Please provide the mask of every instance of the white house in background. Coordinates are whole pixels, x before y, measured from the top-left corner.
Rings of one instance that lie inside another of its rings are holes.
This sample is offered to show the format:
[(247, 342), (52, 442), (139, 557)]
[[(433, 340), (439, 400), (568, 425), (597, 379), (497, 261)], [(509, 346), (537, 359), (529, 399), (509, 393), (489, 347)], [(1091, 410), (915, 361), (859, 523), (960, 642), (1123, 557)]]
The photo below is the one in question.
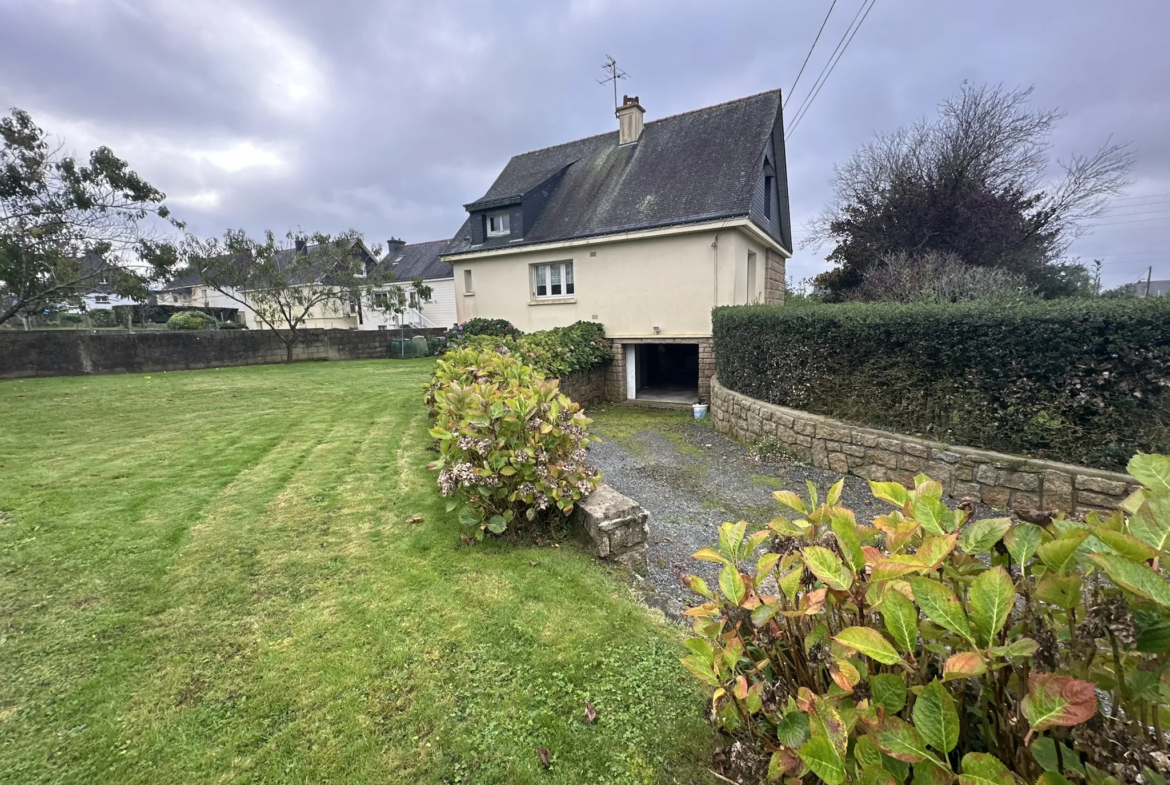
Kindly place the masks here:
[[(442, 240), (419, 243), (409, 245), (398, 239), (391, 239), (387, 244), (387, 253), (378, 266), (378, 272), (390, 275), (395, 283), (389, 284), (405, 288), (410, 309), (400, 317), (366, 303), (364, 318), (356, 328), (364, 330), (377, 330), (397, 328), (401, 325), (409, 327), (451, 327), (457, 321), (454, 277), (451, 265), (439, 257), (450, 240)], [(429, 299), (420, 303), (411, 281), (420, 276), (432, 291)]]
[[(220, 321), (245, 321), (243, 305), (204, 283), (198, 270), (182, 270), (172, 279), (155, 292), (157, 305), (169, 311), (175, 312), (192, 309), (204, 311), (213, 315)], [(251, 326), (251, 318), (246, 322)]]

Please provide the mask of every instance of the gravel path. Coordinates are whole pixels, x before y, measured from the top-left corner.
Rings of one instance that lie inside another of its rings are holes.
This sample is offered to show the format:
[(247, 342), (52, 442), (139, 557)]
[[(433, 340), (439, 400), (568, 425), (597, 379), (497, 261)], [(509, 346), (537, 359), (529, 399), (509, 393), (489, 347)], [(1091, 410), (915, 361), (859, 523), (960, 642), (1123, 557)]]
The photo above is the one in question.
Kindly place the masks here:
[[(695, 421), (690, 411), (612, 405), (587, 412), (596, 421), (592, 429), (603, 440), (590, 448), (591, 462), (605, 474), (605, 483), (640, 503), (649, 513), (650, 540), (648, 586), (641, 586), (648, 602), (676, 620), (697, 597), (679, 584), (680, 573), (695, 573), (713, 582), (716, 572), (712, 564), (692, 560), (689, 556), (701, 548), (717, 545), (718, 526), (725, 521), (748, 520), (752, 531), (784, 512), (771, 493), (786, 488), (807, 497), (806, 479), (816, 484), (821, 498), (842, 475), (781, 457), (763, 461), (755, 459), (748, 447), (716, 433), (709, 418)], [(853, 510), (862, 521), (890, 508), (872, 497), (865, 479), (846, 475), (841, 504)]]

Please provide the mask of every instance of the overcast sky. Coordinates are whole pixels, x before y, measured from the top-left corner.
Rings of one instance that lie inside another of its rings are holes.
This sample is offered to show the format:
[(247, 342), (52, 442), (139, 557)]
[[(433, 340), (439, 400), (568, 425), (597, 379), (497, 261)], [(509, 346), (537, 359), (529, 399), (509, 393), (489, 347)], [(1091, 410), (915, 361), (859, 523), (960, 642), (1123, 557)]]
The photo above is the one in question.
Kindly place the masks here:
[[(464, 220), (462, 205), (482, 195), (511, 155), (616, 128), (612, 90), (597, 84), (607, 52), (630, 74), (618, 91), (641, 96), (647, 121), (778, 87), (788, 91), (832, 0), (519, 0), (398, 2), (387, 0), (0, 0), (0, 105), (25, 108), (41, 126), (80, 152), (105, 143), (168, 196), (175, 213), (198, 235), (220, 234), (228, 227), (336, 232), (353, 226), (375, 243), (395, 234), (411, 242), (450, 237)], [(1163, 0), (918, 0), (879, 0), (788, 143), (790, 193), (798, 243), (803, 223), (825, 206), (832, 169), (877, 130), (888, 130), (929, 114), (964, 81), (1035, 87), (1035, 103), (1068, 112), (1053, 141), (1058, 154), (1094, 150), (1108, 138), (1132, 141), (1138, 156), (1133, 187), (1073, 250), (1084, 259), (1104, 258), (1107, 286), (1134, 280), (1153, 264), (1155, 278), (1170, 278), (1170, 4)], [(788, 125), (863, 0), (840, 0), (788, 106)], [(798, 279), (823, 271), (826, 249), (797, 249), (788, 272)]]

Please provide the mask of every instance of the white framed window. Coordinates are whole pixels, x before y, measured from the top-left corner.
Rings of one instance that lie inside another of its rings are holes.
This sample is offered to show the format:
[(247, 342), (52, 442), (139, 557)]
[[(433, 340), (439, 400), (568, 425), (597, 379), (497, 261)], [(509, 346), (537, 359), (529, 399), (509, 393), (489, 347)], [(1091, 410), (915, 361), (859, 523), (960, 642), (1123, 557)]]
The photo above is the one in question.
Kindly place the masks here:
[(486, 225), (487, 235), (491, 237), (507, 235), (510, 231), (509, 215), (506, 211), (487, 215), (486, 220)]
[(573, 297), (575, 293), (575, 287), (572, 261), (565, 261), (533, 265), (533, 295), (536, 300)]
[(464, 269), (464, 294), (473, 294), (474, 292), (472, 275), (472, 271), (469, 269)]
[(94, 299), (96, 303), (107, 304), (109, 303), (109, 296), (105, 295), (96, 295)]

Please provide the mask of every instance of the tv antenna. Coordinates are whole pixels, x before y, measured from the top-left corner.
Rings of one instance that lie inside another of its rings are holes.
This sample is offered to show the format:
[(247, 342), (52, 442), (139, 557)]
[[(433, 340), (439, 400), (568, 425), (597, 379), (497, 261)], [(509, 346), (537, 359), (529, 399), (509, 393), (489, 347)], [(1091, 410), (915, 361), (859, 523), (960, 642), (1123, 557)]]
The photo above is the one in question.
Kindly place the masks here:
[(617, 62), (613, 57), (607, 54), (607, 62), (600, 67), (608, 74), (607, 78), (601, 80), (597, 80), (598, 84), (604, 85), (611, 82), (613, 83), (615, 112), (618, 108), (617, 91), (617, 86), (618, 80), (623, 79), (630, 78), (629, 75), (618, 67)]

